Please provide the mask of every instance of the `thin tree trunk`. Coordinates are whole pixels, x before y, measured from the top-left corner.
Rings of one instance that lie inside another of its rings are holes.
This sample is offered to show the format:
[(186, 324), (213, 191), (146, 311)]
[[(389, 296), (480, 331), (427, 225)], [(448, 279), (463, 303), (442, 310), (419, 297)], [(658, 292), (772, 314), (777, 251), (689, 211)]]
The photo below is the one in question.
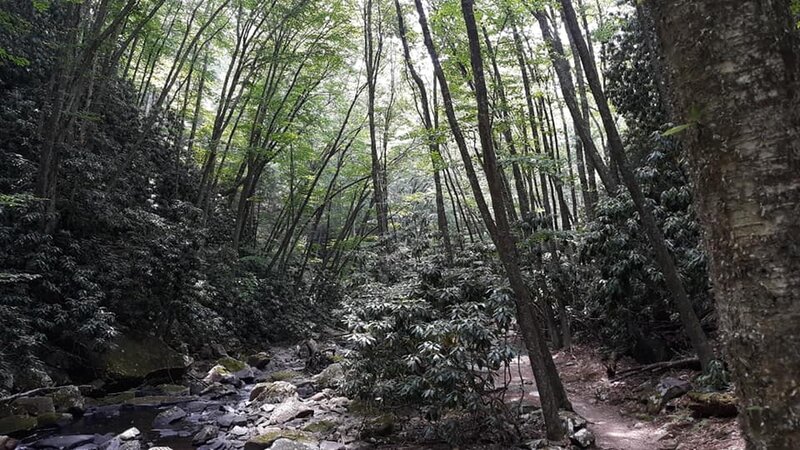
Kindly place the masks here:
[(704, 368), (708, 369), (710, 363), (714, 358), (713, 352), (680, 277), (674, 259), (667, 246), (662, 232), (644, 196), (633, 172), (626, 159), (622, 142), (602, 88), (596, 68), (592, 62), (587, 46), (580, 32), (580, 28), (571, 0), (561, 0), (563, 15), (569, 33), (571, 33), (580, 57), (588, 82), (601, 116), (608, 139), (610, 153), (620, 172), (622, 180), (629, 192), (639, 214), (640, 220), (654, 250), (656, 262), (659, 264), (667, 286), (671, 293), (685, 330)]
[(515, 295), (518, 323), (522, 331), (531, 361), (541, 400), (548, 438), (558, 440), (563, 436), (564, 430), (557, 411), (561, 408), (570, 406), (546, 344), (534, 310), (530, 291), (524, 280), (519, 264), (515, 239), (506, 218), (505, 205), (503, 201), (502, 182), (493, 146), (488, 99), (483, 71), (483, 64), (478, 33), (473, 10), (473, 0), (461, 0), (461, 6), (468, 36), (477, 107), (478, 128), (484, 159), (484, 169), (492, 200), (496, 220), (495, 241), (500, 258), (509, 279), (510, 285)]
[[(399, 0), (395, 0), (395, 5), (397, 16), (399, 33), (403, 48), (405, 63), (419, 93), (419, 103), (426, 132), (426, 140), (428, 144), (433, 171), (437, 217), (437, 223), (444, 247), (446, 260), (448, 264), (452, 263), (452, 249), (444, 203), (440, 173), (443, 162), (438, 143), (435, 137), (435, 123), (430, 111), (427, 92), (424, 82), (414, 67), (410, 53), (404, 20)], [(436, 87), (434, 78), (433, 94), (434, 98), (434, 109), (436, 106)]]

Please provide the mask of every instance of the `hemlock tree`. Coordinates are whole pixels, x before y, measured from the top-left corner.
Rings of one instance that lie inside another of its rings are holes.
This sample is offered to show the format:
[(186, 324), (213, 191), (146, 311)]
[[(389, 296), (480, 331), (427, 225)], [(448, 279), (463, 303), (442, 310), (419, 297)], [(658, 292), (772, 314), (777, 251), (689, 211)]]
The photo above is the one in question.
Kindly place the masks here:
[(680, 0), (651, 1), (673, 92), (675, 114), (684, 117), (683, 138), (696, 191), (696, 206), (706, 234), (705, 244), (711, 257), (711, 273), (728, 354), (740, 402), (740, 414), (749, 449), (795, 449), (800, 447), (800, 297), (800, 177), (800, 44), (788, 1)]

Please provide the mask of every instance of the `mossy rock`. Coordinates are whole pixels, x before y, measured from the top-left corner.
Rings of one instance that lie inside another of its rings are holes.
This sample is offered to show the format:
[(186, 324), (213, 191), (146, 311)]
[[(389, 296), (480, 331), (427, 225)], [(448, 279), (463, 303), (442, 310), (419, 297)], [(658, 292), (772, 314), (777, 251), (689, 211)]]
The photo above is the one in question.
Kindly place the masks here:
[(125, 391), (123, 392), (113, 393), (100, 398), (90, 400), (91, 404), (98, 406), (106, 406), (111, 405), (124, 404), (131, 400), (135, 398), (135, 391)]
[(56, 412), (62, 412), (79, 413), (85, 410), (85, 400), (80, 390), (77, 386), (65, 386), (52, 393), (50, 396), (52, 397)]
[(235, 373), (250, 367), (245, 363), (229, 356), (221, 358), (217, 360), (216, 364), (221, 365), (231, 373)]
[(20, 415), (18, 414), (0, 418), (0, 435), (12, 435), (31, 430), (36, 428), (37, 424), (37, 418), (26, 415)]
[(735, 417), (737, 414), (736, 399), (732, 394), (725, 392), (703, 392), (693, 391), (687, 394), (689, 401), (687, 406), (692, 412), (693, 418), (716, 417)]
[(395, 420), (393, 416), (389, 414), (383, 414), (378, 416), (367, 419), (364, 424), (361, 434), (361, 439), (366, 439), (382, 437), (386, 437), (392, 434), (395, 430)]
[(172, 384), (164, 384), (157, 386), (157, 389), (164, 394), (170, 396), (186, 396), (190, 395), (190, 388), (187, 386)]
[(165, 406), (188, 402), (197, 398), (194, 396), (144, 396), (142, 397), (135, 397), (124, 402), (124, 404), (134, 406)]
[(283, 371), (278, 371), (270, 373), (267, 377), (268, 381), (285, 381), (297, 378), (301, 378), (303, 375), (297, 371), (287, 370), (281, 370)]
[(24, 397), (18, 398), (12, 402), (12, 410), (20, 414), (37, 416), (49, 413), (54, 413), (55, 411), (54, 403), (52, 398), (47, 396), (32, 396), (30, 397)]
[(176, 351), (156, 337), (119, 335), (115, 340), (111, 349), (101, 356), (100, 367), (111, 384), (122, 385), (130, 387), (137, 384), (146, 379), (164, 377), (169, 376), (173, 378), (181, 377), (192, 360)]
[(335, 429), (337, 425), (335, 422), (326, 420), (321, 420), (314, 422), (310, 423), (303, 428), (303, 430), (311, 433), (326, 434), (330, 433)]
[(262, 450), (267, 449), (276, 441), (282, 438), (309, 444), (316, 442), (312, 435), (307, 432), (297, 430), (283, 429), (256, 436), (250, 439), (245, 443), (244, 450)]
[(367, 418), (381, 415), (381, 410), (374, 405), (374, 404), (370, 402), (366, 402), (360, 399), (353, 399), (348, 408), (349, 412), (356, 415)]
[(276, 381), (270, 382), (258, 383), (252, 390), (249, 397), (250, 401), (258, 401), (262, 403), (278, 403), (289, 397), (294, 396), (297, 392), (297, 387), (291, 383), (284, 381)]
[(63, 413), (53, 412), (49, 413), (41, 414), (36, 417), (37, 423), (37, 427), (40, 428), (58, 426), (60, 426), (70, 422), (73, 420), (73, 416), (68, 413)]

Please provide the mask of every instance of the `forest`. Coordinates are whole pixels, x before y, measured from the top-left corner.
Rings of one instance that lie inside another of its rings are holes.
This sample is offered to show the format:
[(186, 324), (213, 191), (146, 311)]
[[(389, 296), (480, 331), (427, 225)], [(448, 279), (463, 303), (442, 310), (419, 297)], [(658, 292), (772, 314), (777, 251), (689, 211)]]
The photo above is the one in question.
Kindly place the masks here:
[(800, 0), (0, 0), (0, 450), (294, 450), (419, 449), (798, 450), (800, 441)]

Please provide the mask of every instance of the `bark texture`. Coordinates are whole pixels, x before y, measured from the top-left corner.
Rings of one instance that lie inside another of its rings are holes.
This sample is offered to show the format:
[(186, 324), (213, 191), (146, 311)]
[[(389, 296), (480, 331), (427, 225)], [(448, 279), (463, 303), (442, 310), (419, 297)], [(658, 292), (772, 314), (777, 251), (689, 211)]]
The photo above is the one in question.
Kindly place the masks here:
[(800, 48), (787, 1), (689, 0), (662, 0), (651, 3), (668, 69), (668, 81), (673, 91), (674, 113), (693, 126), (682, 134), (696, 191), (695, 202), (705, 233), (705, 243), (711, 258), (711, 272), (730, 365), (738, 391), (740, 416), (750, 449), (800, 449), (800, 264), (800, 112)]

